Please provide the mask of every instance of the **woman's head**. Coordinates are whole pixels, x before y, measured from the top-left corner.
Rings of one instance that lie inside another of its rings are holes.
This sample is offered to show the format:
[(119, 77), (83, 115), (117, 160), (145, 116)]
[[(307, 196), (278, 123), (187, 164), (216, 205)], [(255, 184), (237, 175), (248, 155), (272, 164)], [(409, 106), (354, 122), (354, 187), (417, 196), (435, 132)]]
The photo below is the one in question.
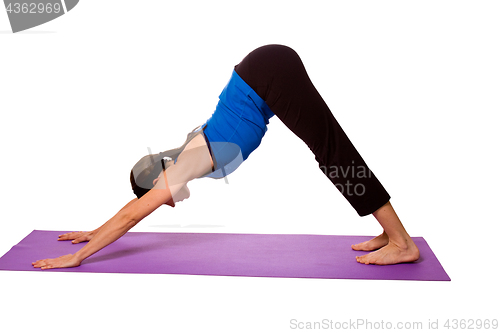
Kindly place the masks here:
[(187, 145), (198, 133), (199, 127), (190, 132), (187, 136), (186, 140), (183, 145), (177, 148), (162, 152), (158, 154), (150, 154), (145, 156), (138, 161), (132, 169), (130, 175), (130, 181), (134, 192), (139, 199), (141, 197), (154, 187), (153, 181), (158, 177), (161, 171), (174, 164), (174, 162)]
[(131, 171), (130, 176), (130, 180), (133, 191), (138, 198), (140, 198), (144, 195), (151, 189), (154, 187), (154, 180), (158, 178), (159, 174), (164, 170), (173, 164), (172, 160), (165, 159), (160, 156), (160, 154), (156, 154), (152, 155), (147, 155), (140, 159), (134, 166)]

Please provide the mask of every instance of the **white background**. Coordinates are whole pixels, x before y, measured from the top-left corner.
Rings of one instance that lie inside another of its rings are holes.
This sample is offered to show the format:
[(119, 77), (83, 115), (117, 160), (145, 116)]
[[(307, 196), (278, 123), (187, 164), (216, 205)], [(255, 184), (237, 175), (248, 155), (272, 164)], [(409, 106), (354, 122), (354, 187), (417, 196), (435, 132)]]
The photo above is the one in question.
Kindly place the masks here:
[[(420, 321), (458, 319), (498, 319), (498, 214), (498, 122), (500, 82), (500, 6), (497, 1), (188, 1), (81, 1), (73, 10), (58, 19), (22, 33), (12, 34), (6, 12), (0, 9), (0, 77), (1, 147), (0, 256), (33, 230), (87, 230), (97, 228), (133, 197), (128, 179), (131, 166), (151, 148), (155, 152), (179, 146), (189, 131), (206, 120), (212, 113), (235, 64), (256, 47), (272, 43), (291, 45), (301, 56), (312, 80), (359, 151), (391, 194), (393, 204), (411, 236), (424, 236), (452, 280), (447, 282), (336, 280), (157, 275), (0, 272), (0, 324), (12, 331), (84, 331), (199, 332), (214, 329), (223, 332), (289, 332), (291, 318), (302, 322), (323, 320)], [(360, 218), (319, 170), (309, 149), (274, 117), (262, 144), (226, 182), (207, 179), (191, 182), (192, 197), (173, 208), (163, 207), (141, 222), (132, 231), (161, 232), (286, 233), (349, 235), (377, 235), (381, 230), (373, 216)]]

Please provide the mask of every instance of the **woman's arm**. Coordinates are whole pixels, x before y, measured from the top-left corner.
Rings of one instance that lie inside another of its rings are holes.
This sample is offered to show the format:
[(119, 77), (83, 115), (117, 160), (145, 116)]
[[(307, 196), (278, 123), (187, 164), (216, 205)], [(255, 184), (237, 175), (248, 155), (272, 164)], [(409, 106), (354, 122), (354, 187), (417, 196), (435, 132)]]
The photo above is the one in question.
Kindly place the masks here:
[(143, 219), (171, 198), (171, 194), (168, 187), (165, 189), (153, 189), (129, 206), (117, 213), (117, 214), (101, 227), (99, 231), (86, 246), (79, 250), (75, 255), (80, 262), (118, 239)]
[[(99, 231), (102, 227), (101, 225), (100, 227), (94, 230), (90, 231), (85, 231), (71, 232), (63, 234), (58, 236), (58, 241), (64, 241), (71, 240), (73, 244), (90, 241)], [(120, 211), (128, 207), (133, 203), (139, 199), (135, 198), (134, 198), (121, 209)]]
[(140, 199), (136, 200), (131, 204), (120, 211), (102, 226), (92, 239), (84, 247), (74, 254), (69, 254), (58, 258), (39, 260), (31, 264), (36, 268), (46, 269), (59, 268), (75, 267), (80, 265), (82, 261), (118, 239), (145, 217), (172, 197), (168, 188), (164, 189), (152, 189)]
[(67, 255), (53, 259), (39, 260), (31, 264), (36, 268), (46, 269), (74, 267), (79, 266), (82, 261), (118, 239), (145, 217), (152, 213), (154, 210), (163, 204), (170, 202), (175, 195), (191, 180), (202, 176), (211, 171), (213, 163), (203, 138), (201, 135), (191, 141), (185, 149), (180, 155), (176, 164), (165, 171), (161, 173), (159, 180), (154, 187), (139, 199), (135, 199), (127, 205), (101, 227), (95, 236), (81, 249), (77, 253)]

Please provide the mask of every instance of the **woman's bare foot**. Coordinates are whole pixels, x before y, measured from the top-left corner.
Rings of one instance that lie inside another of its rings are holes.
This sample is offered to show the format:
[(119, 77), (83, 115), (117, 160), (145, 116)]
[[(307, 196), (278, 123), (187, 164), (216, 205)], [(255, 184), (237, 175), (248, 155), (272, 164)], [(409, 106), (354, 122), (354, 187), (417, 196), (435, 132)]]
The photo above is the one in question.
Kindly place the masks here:
[(411, 238), (410, 238), (398, 243), (389, 240), (388, 244), (384, 246), (378, 250), (362, 256), (356, 256), (357, 262), (365, 264), (388, 265), (415, 261), (419, 259), (419, 251), (417, 247)]
[(360, 251), (373, 251), (381, 248), (385, 246), (389, 243), (389, 238), (385, 231), (382, 234), (368, 241), (356, 244), (351, 246), (353, 250)]
[(369, 241), (351, 246), (355, 250), (371, 251), (378, 248), (378, 250), (362, 256), (356, 256), (356, 260), (360, 263), (369, 264), (386, 265), (417, 261), (420, 255), (418, 248), (406, 231), (390, 202), (387, 203), (375, 211), (373, 215), (381, 225), (384, 231), (382, 234)]

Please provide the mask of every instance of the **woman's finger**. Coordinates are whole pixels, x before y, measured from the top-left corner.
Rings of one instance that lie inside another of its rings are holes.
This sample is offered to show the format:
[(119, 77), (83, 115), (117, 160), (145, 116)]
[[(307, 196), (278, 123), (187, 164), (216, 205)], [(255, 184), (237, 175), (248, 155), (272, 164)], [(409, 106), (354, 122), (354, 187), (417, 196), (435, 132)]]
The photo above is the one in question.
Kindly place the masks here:
[(55, 259), (42, 259), (44, 260), (39, 260), (33, 263), (32, 263), (35, 268), (40, 268), (45, 267), (49, 265), (52, 266), (52, 264)]
[(47, 269), (56, 267), (57, 265), (56, 259), (45, 259), (47, 260), (43, 260), (43, 263), (38, 267), (42, 269)]
[(83, 232), (79, 231), (81, 232), (72, 232), (60, 235), (59, 236), (58, 240), (71, 240), (76, 238)]
[(85, 242), (90, 240), (90, 237), (88, 233), (84, 233), (84, 234), (74, 239), (72, 243), (75, 244), (82, 242)]
[(85, 241), (84, 237), (78, 237), (80, 238), (76, 238), (71, 242), (74, 244), (75, 244)]
[(73, 233), (64, 233), (66, 234), (59, 235), (58, 238), (60, 240), (67, 240), (70, 236)]
[(45, 260), (39, 260), (31, 264), (36, 268), (38, 268), (42, 266), (45, 262)]

